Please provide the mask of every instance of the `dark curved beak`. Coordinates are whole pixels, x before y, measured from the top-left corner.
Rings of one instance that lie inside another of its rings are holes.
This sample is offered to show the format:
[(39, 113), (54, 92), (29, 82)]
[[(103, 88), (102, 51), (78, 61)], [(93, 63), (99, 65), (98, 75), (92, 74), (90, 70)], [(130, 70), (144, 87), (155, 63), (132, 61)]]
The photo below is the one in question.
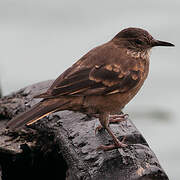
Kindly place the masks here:
[(168, 42), (156, 40), (153, 40), (152, 45), (152, 47), (157, 46), (176, 46), (173, 44)]

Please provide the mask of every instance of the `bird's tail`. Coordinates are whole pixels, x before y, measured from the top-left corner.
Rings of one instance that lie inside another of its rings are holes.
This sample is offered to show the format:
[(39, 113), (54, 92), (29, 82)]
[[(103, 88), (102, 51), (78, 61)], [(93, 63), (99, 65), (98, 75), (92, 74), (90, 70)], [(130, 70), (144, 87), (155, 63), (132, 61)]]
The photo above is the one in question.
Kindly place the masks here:
[(63, 110), (64, 109), (63, 107), (67, 105), (70, 102), (68, 101), (62, 102), (62, 100), (53, 99), (49, 100), (51, 99), (42, 101), (35, 105), (27, 111), (26, 112), (19, 115), (14, 118), (7, 123), (7, 128), (14, 129), (18, 129), (25, 125), (30, 125), (44, 117), (50, 114), (51, 113), (55, 112), (59, 110)]

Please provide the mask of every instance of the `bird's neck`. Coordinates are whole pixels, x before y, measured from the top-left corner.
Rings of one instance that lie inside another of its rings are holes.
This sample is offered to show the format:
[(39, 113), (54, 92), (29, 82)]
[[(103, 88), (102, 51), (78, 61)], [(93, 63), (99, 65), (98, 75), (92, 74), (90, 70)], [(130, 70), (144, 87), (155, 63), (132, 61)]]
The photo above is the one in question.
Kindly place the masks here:
[(148, 60), (150, 56), (150, 49), (145, 50), (141, 51), (137, 51), (129, 49), (126, 49), (126, 51), (127, 55), (133, 57), (134, 58), (138, 58), (147, 59)]
[(112, 41), (115, 46), (119, 48), (123, 49), (124, 52), (124, 49), (127, 55), (132, 57), (135, 58), (147, 59), (148, 61), (150, 54), (150, 52), (151, 48), (147, 49), (141, 49), (143, 50), (139, 49), (131, 48), (131, 45), (127, 42), (129, 41), (123, 41), (116, 38), (113, 38)]

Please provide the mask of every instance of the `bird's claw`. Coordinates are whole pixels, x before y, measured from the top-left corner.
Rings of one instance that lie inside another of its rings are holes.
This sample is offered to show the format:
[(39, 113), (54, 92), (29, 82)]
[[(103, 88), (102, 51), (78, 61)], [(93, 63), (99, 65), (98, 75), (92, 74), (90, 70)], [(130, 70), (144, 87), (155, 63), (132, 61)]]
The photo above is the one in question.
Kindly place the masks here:
[(128, 146), (128, 145), (124, 143), (124, 142), (126, 138), (126, 136), (124, 136), (122, 140), (123, 141), (116, 142), (115, 144), (104, 146), (106, 145), (101, 145), (96, 149), (97, 151), (104, 150), (102, 151), (107, 151), (120, 148), (124, 148)]
[(128, 114), (121, 114), (119, 115), (110, 115), (110, 119), (109, 122), (112, 123), (118, 123), (126, 120), (129, 116)]
[(118, 145), (114, 144), (105, 146), (106, 145), (101, 145), (95, 150), (99, 151), (104, 150), (102, 151), (107, 151), (115, 149), (127, 147), (127, 144), (122, 143)]

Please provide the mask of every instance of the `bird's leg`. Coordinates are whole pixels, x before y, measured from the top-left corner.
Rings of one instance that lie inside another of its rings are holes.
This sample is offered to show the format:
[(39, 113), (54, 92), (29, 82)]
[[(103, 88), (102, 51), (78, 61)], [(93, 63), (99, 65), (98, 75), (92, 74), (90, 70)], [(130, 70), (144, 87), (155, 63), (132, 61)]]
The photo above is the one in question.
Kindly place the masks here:
[[(114, 115), (110, 115), (109, 118), (109, 123), (118, 123), (124, 121), (125, 121), (128, 116), (128, 114), (116, 114)], [(100, 130), (104, 127), (102, 125), (98, 125), (95, 130), (95, 134), (98, 133), (96, 132)]]
[(105, 151), (114, 149), (122, 147), (126, 147), (128, 145), (124, 144), (125, 136), (122, 141), (119, 141), (117, 137), (114, 134), (109, 126), (109, 114), (107, 113), (102, 113), (101, 115), (100, 113), (100, 117), (99, 119), (102, 126), (106, 129), (109, 134), (113, 139), (115, 143), (115, 144), (107, 146), (103, 145), (100, 146), (96, 149), (99, 150), (105, 150)]

